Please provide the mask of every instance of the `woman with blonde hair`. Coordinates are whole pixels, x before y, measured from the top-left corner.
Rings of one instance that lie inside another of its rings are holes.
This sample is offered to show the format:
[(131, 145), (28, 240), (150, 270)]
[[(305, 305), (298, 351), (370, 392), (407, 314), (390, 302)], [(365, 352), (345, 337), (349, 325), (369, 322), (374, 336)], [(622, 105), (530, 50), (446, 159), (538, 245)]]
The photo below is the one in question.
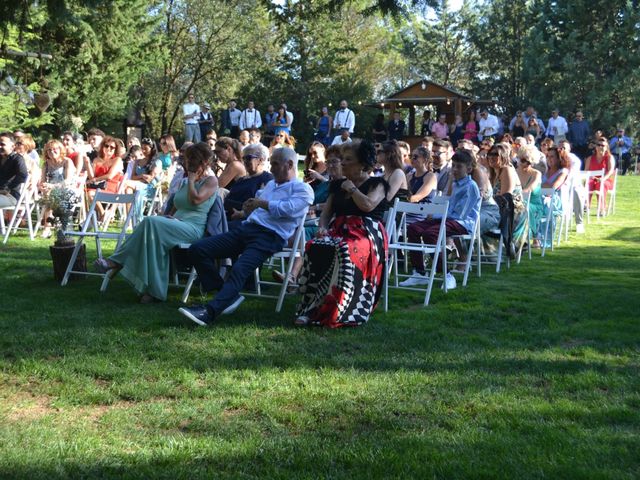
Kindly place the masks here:
[(270, 146), (271, 153), (276, 148), (288, 147), (294, 149), (296, 142), (294, 138), (290, 136), (288, 132), (281, 131), (275, 135), (273, 140)]
[(539, 162), (539, 158), (538, 153), (533, 145), (527, 145), (519, 148), (517, 152), (518, 163), (517, 172), (522, 186), (523, 192), (529, 192), (529, 222), (530, 236), (534, 239), (532, 246), (539, 247), (539, 242), (538, 237), (540, 223), (543, 217), (544, 211), (543, 202), (541, 194), (542, 180), (542, 173), (535, 167)]
[(496, 143), (487, 154), (488, 162), (491, 168), (490, 176), (496, 200), (501, 208), (502, 221), (505, 222), (505, 215), (511, 215), (508, 200), (510, 195), (513, 205), (513, 217), (512, 228), (502, 231), (510, 253), (512, 257), (524, 241), (527, 225), (527, 218), (522, 193), (522, 185), (511, 160), (511, 149), (509, 145), (501, 143)]
[[(45, 195), (53, 188), (58, 185), (71, 181), (75, 178), (76, 170), (73, 161), (66, 156), (66, 150), (61, 141), (53, 139), (48, 142), (43, 150), (44, 162), (42, 173), (38, 186), (41, 193)], [(47, 238), (51, 236), (51, 227), (47, 222), (52, 210), (48, 209), (43, 212), (43, 227), (42, 237)]]
[(38, 185), (41, 175), (40, 159), (37, 153), (35, 141), (34, 141), (32, 136), (28, 134), (25, 134), (21, 137), (16, 139), (15, 146), (15, 151), (23, 157), (29, 174), (30, 188)]

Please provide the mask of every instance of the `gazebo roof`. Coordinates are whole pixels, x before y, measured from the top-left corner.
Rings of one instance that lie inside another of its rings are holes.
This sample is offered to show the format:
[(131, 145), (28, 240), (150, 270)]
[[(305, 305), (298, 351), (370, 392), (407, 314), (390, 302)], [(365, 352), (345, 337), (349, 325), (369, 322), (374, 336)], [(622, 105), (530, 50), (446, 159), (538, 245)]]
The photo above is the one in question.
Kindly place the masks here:
[(415, 105), (426, 105), (431, 103), (446, 102), (451, 102), (454, 100), (459, 100), (475, 104), (492, 104), (495, 100), (485, 100), (475, 99), (472, 97), (461, 93), (449, 87), (441, 85), (431, 81), (425, 80), (420, 80), (410, 85), (388, 97), (382, 100), (381, 103), (387, 103), (396, 104), (404, 102)]

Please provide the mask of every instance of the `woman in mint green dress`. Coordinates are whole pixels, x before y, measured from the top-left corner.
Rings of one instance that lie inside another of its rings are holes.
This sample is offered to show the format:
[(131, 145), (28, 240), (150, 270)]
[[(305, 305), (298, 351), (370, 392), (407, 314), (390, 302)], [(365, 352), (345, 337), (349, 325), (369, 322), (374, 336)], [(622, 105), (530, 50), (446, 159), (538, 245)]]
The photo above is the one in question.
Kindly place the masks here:
[(517, 152), (518, 164), (517, 173), (521, 183), (523, 192), (529, 192), (529, 228), (533, 246), (538, 247), (539, 245), (538, 232), (541, 220), (544, 214), (544, 208), (541, 194), (542, 176), (539, 170), (535, 168), (539, 160), (536, 149), (532, 146), (523, 146)]
[(171, 249), (182, 243), (191, 243), (201, 238), (204, 234), (208, 213), (213, 204), (218, 187), (217, 178), (206, 173), (212, 154), (206, 143), (198, 143), (187, 148), (184, 154), (188, 177), (174, 197), (174, 207), (170, 215), (145, 217), (117, 251), (108, 259), (97, 259), (96, 264), (97, 268), (106, 272), (111, 278), (119, 271), (141, 296), (141, 303), (149, 303), (155, 300), (166, 300), (169, 280), (169, 256)]

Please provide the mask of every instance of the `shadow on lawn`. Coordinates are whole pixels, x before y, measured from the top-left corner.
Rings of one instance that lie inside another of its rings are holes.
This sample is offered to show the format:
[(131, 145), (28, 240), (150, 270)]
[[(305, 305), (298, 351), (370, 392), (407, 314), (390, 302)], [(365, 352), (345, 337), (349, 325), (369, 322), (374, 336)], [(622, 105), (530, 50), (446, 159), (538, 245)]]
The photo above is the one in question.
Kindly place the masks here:
[[(634, 426), (628, 419), (631, 412), (604, 406), (595, 406), (587, 410), (567, 405), (519, 406), (508, 405), (495, 409), (470, 401), (443, 412), (436, 407), (437, 401), (427, 400), (419, 411), (390, 411), (384, 408), (363, 408), (346, 402), (341, 410), (330, 412), (311, 406), (299, 405), (305, 414), (303, 422), (280, 417), (268, 417), (268, 426), (258, 424), (260, 412), (244, 412), (232, 419), (211, 413), (190, 421), (177, 418), (175, 428), (149, 442), (152, 448), (138, 453), (143, 447), (131, 439), (130, 453), (115, 455), (107, 453), (98, 457), (94, 451), (76, 453), (68, 439), (61, 438), (54, 454), (35, 465), (15, 464), (5, 460), (0, 468), (0, 475), (7, 478), (171, 478), (482, 478), (523, 478), (540, 477), (563, 478), (624, 478), (637, 467), (635, 438), (627, 431)], [(245, 436), (227, 435), (230, 422), (237, 422), (237, 429), (243, 425), (248, 420)], [(136, 423), (136, 430), (148, 428), (151, 435), (160, 433), (144, 423)], [(154, 443), (172, 446), (162, 449)]]
[[(629, 323), (628, 312), (640, 310), (636, 294), (640, 257), (625, 249), (585, 247), (536, 259), (524, 269), (514, 265), (510, 271), (499, 274), (485, 273), (482, 279), (472, 278), (466, 290), (459, 289), (448, 297), (439, 293), (432, 307), (412, 311), (407, 319), (402, 311), (376, 312), (369, 326), (343, 331), (329, 331), (317, 328), (300, 330), (290, 327), (294, 300), (289, 298), (287, 309), (278, 316), (272, 312), (274, 300), (256, 300), (244, 305), (234, 316), (223, 317), (210, 329), (195, 328), (177, 313), (178, 302), (148, 306), (135, 305), (135, 292), (122, 281), (114, 281), (107, 294), (99, 294), (99, 280), (90, 279), (61, 288), (50, 279), (31, 275), (12, 281), (4, 291), (13, 298), (4, 307), (13, 317), (1, 322), (0, 350), (5, 364), (63, 358), (69, 367), (77, 359), (113, 357), (116, 363), (123, 359), (136, 363), (151, 361), (168, 367), (202, 372), (221, 369), (306, 368), (358, 369), (365, 371), (417, 370), (425, 372), (474, 370), (507, 375), (512, 371), (528, 371), (536, 373), (578, 372), (587, 369), (606, 368), (593, 362), (573, 361), (544, 362), (504, 358), (504, 353), (515, 349), (544, 350), (555, 348), (565, 351), (586, 346), (594, 351), (605, 352), (627, 347), (637, 341), (637, 325)], [(550, 309), (548, 315), (526, 308), (526, 295), (536, 295), (547, 300), (542, 306)], [(431, 357), (440, 353), (472, 357), (457, 363), (439, 361)], [(534, 289), (529, 286), (532, 275), (544, 275)], [(503, 288), (503, 294), (485, 301), (495, 288)], [(589, 265), (576, 272), (576, 262), (583, 262), (586, 256)], [(35, 288), (38, 294), (23, 295)]]
[(621, 228), (616, 232), (608, 236), (606, 240), (612, 240), (628, 242), (640, 243), (640, 227), (627, 227), (625, 228)]

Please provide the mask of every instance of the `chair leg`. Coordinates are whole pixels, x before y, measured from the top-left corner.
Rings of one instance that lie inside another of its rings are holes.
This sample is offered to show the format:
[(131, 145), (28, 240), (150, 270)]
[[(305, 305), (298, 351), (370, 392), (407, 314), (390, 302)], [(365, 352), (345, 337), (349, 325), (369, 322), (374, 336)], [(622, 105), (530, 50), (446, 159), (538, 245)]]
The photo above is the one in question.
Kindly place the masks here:
[(187, 303), (190, 293), (190, 291), (197, 276), (197, 275), (195, 267), (192, 267), (188, 278), (185, 287), (181, 300), (182, 303)]
[(68, 282), (69, 278), (78, 255), (82, 244), (83, 244), (83, 237), (80, 237), (76, 242), (74, 249), (61, 284), (61, 286), (65, 286)]

